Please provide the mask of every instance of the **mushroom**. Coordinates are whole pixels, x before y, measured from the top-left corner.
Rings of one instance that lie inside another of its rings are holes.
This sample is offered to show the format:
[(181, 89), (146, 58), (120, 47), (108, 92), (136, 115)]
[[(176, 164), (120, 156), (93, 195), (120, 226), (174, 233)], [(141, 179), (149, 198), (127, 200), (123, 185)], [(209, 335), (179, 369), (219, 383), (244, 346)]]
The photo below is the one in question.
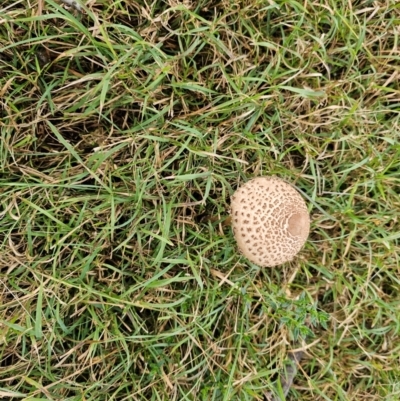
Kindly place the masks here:
[(303, 198), (292, 186), (276, 176), (266, 176), (252, 179), (239, 188), (231, 198), (231, 222), (235, 239), (242, 254), (252, 262), (262, 267), (272, 267), (292, 260), (301, 249), (306, 241), (310, 231), (310, 219), (306, 204)]

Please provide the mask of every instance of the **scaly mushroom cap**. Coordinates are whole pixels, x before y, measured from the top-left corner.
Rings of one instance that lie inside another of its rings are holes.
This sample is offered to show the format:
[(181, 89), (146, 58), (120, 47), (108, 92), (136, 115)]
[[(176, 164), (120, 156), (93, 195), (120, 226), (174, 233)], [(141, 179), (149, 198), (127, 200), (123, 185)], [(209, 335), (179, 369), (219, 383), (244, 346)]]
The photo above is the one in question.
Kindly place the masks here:
[(303, 246), (308, 237), (310, 228), (310, 218), (305, 202), (301, 196), (293, 187), (277, 177), (272, 176), (268, 177), (258, 177), (247, 182), (234, 193), (231, 200), (231, 211), (233, 232), (239, 248), (243, 255), (256, 264), (263, 267), (272, 267), (284, 263), (293, 259)]

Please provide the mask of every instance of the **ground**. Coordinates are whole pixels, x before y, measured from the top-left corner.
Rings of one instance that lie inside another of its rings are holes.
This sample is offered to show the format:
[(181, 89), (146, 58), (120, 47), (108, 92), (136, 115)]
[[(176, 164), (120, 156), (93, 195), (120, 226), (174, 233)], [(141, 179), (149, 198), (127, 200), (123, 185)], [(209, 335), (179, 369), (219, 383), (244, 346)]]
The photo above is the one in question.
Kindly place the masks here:
[[(279, 378), (294, 350), (302, 350), (304, 354), (286, 399), (293, 401), (400, 400), (400, 296), (400, 219), (400, 87), (400, 8), (397, 1), (300, 0), (182, 1), (91, 0), (84, 2), (45, 0), (2, 0), (0, 12), (0, 398), (14, 400), (106, 401), (141, 400), (265, 400), (270, 391), (284, 400)], [(274, 174), (293, 184), (306, 200), (312, 219), (310, 238), (296, 260), (279, 267), (260, 269), (239, 255), (229, 223), (230, 197), (239, 185), (254, 177)]]

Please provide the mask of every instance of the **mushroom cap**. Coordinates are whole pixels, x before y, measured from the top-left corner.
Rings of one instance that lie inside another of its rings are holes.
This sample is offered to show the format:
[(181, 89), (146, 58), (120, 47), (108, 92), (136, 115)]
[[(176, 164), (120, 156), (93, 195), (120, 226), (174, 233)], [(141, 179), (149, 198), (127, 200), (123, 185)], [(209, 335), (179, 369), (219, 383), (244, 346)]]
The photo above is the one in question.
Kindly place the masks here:
[(243, 255), (252, 262), (262, 267), (272, 267), (290, 261), (302, 248), (308, 237), (310, 229), (310, 219), (306, 204), (303, 198), (292, 186), (276, 176), (267, 176), (252, 179), (239, 188), (231, 198), (231, 212), (233, 232), (239, 248)]

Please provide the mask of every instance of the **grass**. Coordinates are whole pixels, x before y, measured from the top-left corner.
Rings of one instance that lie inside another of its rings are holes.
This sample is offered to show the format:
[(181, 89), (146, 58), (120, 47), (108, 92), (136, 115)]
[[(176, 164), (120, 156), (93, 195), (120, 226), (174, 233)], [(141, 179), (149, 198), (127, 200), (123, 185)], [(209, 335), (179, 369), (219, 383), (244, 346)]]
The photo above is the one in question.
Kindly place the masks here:
[[(399, 38), (400, 8), (397, 1), (240, 1), (88, 1), (81, 12), (55, 0), (3, 0), (0, 9), (0, 398), (14, 400), (122, 401), (127, 400), (265, 400), (270, 391), (283, 400), (279, 378), (293, 349), (303, 349), (304, 355), (286, 400), (304, 401), (393, 400), (400, 399), (400, 278), (400, 139)], [(312, 216), (312, 234), (297, 260), (275, 269), (259, 269), (238, 254), (228, 221), (230, 196), (239, 185), (254, 176), (276, 174), (295, 184), (307, 200)]]

